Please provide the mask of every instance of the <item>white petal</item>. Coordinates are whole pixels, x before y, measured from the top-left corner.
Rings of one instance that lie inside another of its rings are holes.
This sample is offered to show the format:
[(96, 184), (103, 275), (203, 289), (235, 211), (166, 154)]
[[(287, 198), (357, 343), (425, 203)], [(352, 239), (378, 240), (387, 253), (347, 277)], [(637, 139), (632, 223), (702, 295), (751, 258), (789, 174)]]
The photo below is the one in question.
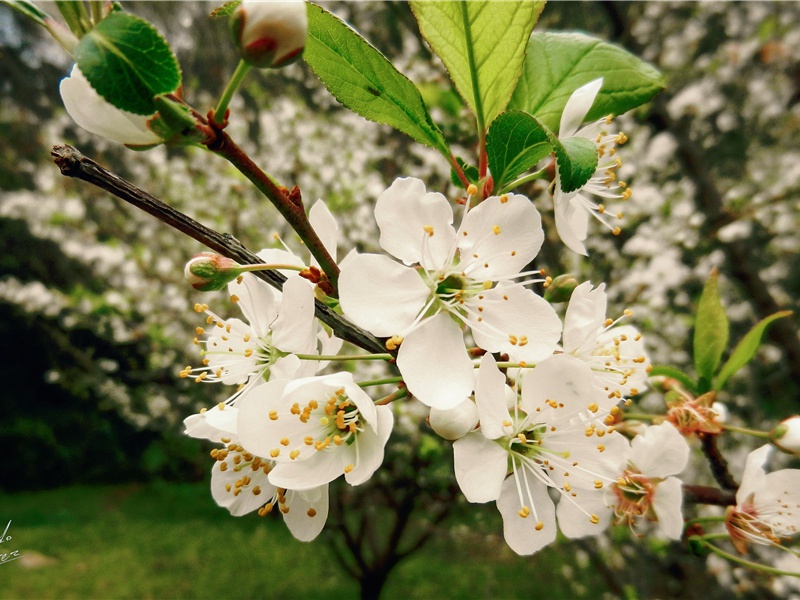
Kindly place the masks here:
[(559, 137), (562, 138), (573, 136), (585, 118), (591, 108), (603, 84), (603, 79), (599, 78), (575, 90), (568, 100), (562, 113), (559, 131)]
[(380, 243), (382, 248), (408, 265), (419, 263), (426, 269), (435, 270), (441, 269), (450, 258), (455, 238), (452, 209), (444, 196), (438, 193), (427, 193), (423, 182), (415, 178), (398, 178), (379, 197), (375, 206), (375, 217), (381, 232)]
[[(255, 471), (249, 470), (245, 473), (232, 469), (230, 463), (225, 471), (220, 471), (221, 462), (216, 462), (212, 468), (211, 487), (212, 496), (219, 506), (226, 507), (233, 516), (241, 516), (259, 508), (267, 502), (276, 492), (275, 486), (269, 483), (267, 476), (262, 470)], [(234, 484), (246, 474), (251, 478), (250, 483), (239, 488)], [(257, 486), (261, 489), (261, 493), (257, 495), (253, 493), (253, 489)], [(238, 494), (233, 493), (236, 489), (242, 489)], [(226, 488), (230, 484), (230, 491)]]
[(241, 445), (249, 452), (257, 456), (270, 457), (270, 451), (278, 445), (278, 440), (283, 437), (275, 425), (279, 422), (269, 419), (269, 412), (276, 409), (276, 404), (280, 399), (288, 381), (275, 379), (261, 384), (241, 400), (237, 424)]
[(397, 358), (397, 365), (409, 390), (415, 397), (428, 406), (443, 409), (453, 408), (465, 400), (472, 393), (474, 380), (473, 365), (465, 347), (463, 336), (457, 324), (445, 314), (440, 314), (427, 320), (407, 335), (400, 347)]
[[(527, 414), (537, 414), (537, 420), (545, 423), (557, 419), (562, 422), (571, 414), (576, 414), (585, 411), (590, 404), (595, 403), (602, 407), (610, 402), (604, 392), (595, 386), (592, 370), (583, 362), (568, 355), (555, 355), (540, 363), (533, 369), (523, 375), (523, 380), (521, 405)], [(552, 400), (558, 401), (559, 407), (554, 409), (551, 405)]]
[(477, 406), (471, 398), (468, 398), (454, 408), (443, 410), (435, 408), (431, 408), (428, 419), (432, 429), (440, 436), (448, 440), (456, 440), (464, 436), (475, 429), (479, 419)]
[[(394, 416), (390, 408), (386, 406), (377, 406), (377, 432), (368, 429), (360, 433), (356, 442), (347, 448), (352, 450), (350, 459), (355, 466), (353, 470), (345, 474), (345, 478), (350, 485), (359, 485), (367, 481), (382, 464), (384, 456), (384, 449), (393, 427)], [(356, 444), (358, 454), (355, 456)]]
[(482, 357), (476, 378), (475, 389), (475, 398), (480, 420), (480, 431), (488, 439), (493, 440), (508, 435), (510, 428), (503, 423), (509, 421), (509, 411), (507, 407), (506, 390), (506, 377), (497, 367), (494, 357), (487, 353)]
[(764, 487), (758, 490), (755, 495), (755, 507), (760, 516), (778, 529), (781, 535), (792, 536), (800, 529), (800, 470), (794, 469), (783, 469), (766, 475), (764, 479)]
[(74, 65), (69, 76), (61, 81), (59, 90), (66, 110), (77, 124), (88, 131), (119, 143), (131, 145), (149, 145), (162, 143), (162, 139), (147, 128), (146, 123), (151, 116), (136, 115), (116, 108), (97, 93), (76, 65)]
[[(514, 476), (510, 476), (503, 483), (500, 496), (497, 501), (497, 506), (502, 516), (505, 541), (514, 552), (521, 555), (531, 555), (556, 539), (556, 532), (555, 508), (548, 494), (545, 486), (537, 481), (533, 482), (530, 490), (534, 506), (528, 506), (533, 512), (525, 518), (519, 515), (521, 506)], [(536, 527), (538, 520), (543, 523), (543, 528), (537, 532)], [(526, 493), (525, 500), (526, 504), (530, 501)]]
[(571, 296), (565, 315), (563, 340), (564, 352), (572, 353), (578, 350), (585, 344), (589, 343), (593, 344), (603, 326), (605, 319), (607, 302), (604, 283), (593, 289), (591, 282), (587, 281), (576, 287)]
[(243, 273), (241, 283), (234, 281), (228, 285), (228, 290), (231, 296), (238, 298), (237, 304), (258, 338), (266, 337), (270, 331), (270, 327), (278, 315), (277, 308), (276, 292), (266, 283), (250, 273)]
[(427, 286), (415, 270), (404, 266), (383, 255), (367, 254), (357, 254), (353, 251), (340, 265), (339, 291), (341, 307), (346, 316), (357, 325), (378, 336), (386, 337), (396, 334), (401, 334), (412, 325), (422, 309), (431, 293)]
[(659, 483), (655, 495), (653, 502), (653, 508), (658, 520), (659, 525), (663, 532), (670, 538), (676, 540), (680, 540), (684, 524), (682, 513), (682, 508), (683, 498), (681, 481), (673, 476)]
[(769, 444), (767, 444), (749, 453), (747, 458), (743, 475), (742, 474), (741, 484), (736, 494), (737, 505), (740, 507), (744, 504), (748, 497), (764, 486), (764, 482), (766, 475), (762, 467), (766, 463), (772, 448)]
[(665, 422), (658, 425), (648, 427), (644, 434), (637, 435), (631, 443), (632, 449), (631, 457), (635, 465), (643, 475), (649, 478), (664, 478), (681, 473), (687, 465), (690, 449), (685, 439), (671, 423)]
[(218, 405), (207, 411), (187, 417), (184, 421), (186, 428), (185, 434), (189, 436), (200, 439), (205, 439), (216, 442), (221, 442), (223, 438), (231, 438), (237, 436), (237, 426), (238, 412), (236, 408), (226, 406), (222, 411)]
[(461, 252), (461, 262), (460, 267), (468, 277), (481, 281), (494, 281), (516, 275), (530, 262), (535, 258), (544, 240), (540, 215), (529, 199), (521, 195), (510, 194), (501, 198), (496, 196), (489, 198), (468, 212), (458, 235), (458, 245)]
[[(280, 248), (267, 248), (260, 250), (257, 254), (265, 264), (279, 264), (290, 265), (301, 268), (305, 266), (305, 262), (299, 257), (287, 250)], [(287, 277), (297, 275), (297, 269), (278, 269), (278, 272)]]
[[(309, 210), (308, 218), (311, 225), (316, 232), (324, 247), (335, 261), (337, 258), (337, 250), (339, 235), (339, 231), (338, 224), (325, 203), (319, 199)], [(316, 260), (312, 258), (312, 265), (319, 266)]]
[(294, 537), (300, 541), (307, 542), (316, 538), (322, 530), (326, 522), (329, 510), (329, 503), (328, 484), (305, 491), (287, 490), (286, 495), (289, 511), (283, 514), (284, 521)]
[(495, 500), (499, 497), (502, 484), (507, 474), (508, 454), (506, 450), (497, 443), (476, 432), (467, 435), (453, 443), (455, 477), (461, 490), (469, 502), (482, 503)]
[[(557, 507), (558, 525), (563, 534), (569, 538), (578, 538), (600, 534), (607, 528), (611, 521), (612, 511), (604, 502), (602, 492), (593, 490), (575, 490), (576, 497), (562, 495)], [(597, 523), (593, 523), (591, 518), (592, 514), (600, 519)]]
[(272, 484), (282, 488), (302, 491), (321, 486), (326, 484), (343, 474), (342, 456), (339, 452), (325, 450), (317, 452), (308, 459), (300, 461), (278, 463), (269, 473), (269, 479)]
[(577, 192), (566, 194), (560, 189), (560, 176), (557, 171), (554, 199), (554, 211), (556, 231), (564, 244), (576, 253), (583, 255), (588, 255), (583, 242), (587, 238), (589, 215), (581, 206), (579, 202), (573, 200)]
[(508, 353), (512, 360), (521, 360), (533, 363), (543, 360), (553, 353), (561, 335), (562, 324), (555, 311), (549, 303), (529, 289), (515, 283), (502, 283), (496, 287), (482, 292), (465, 303), (472, 312), (468, 320), (476, 344), (487, 351)]
[(316, 340), (313, 329), (314, 323), (314, 290), (308, 281), (295, 275), (288, 278), (284, 284), (280, 311), (278, 316), (272, 324), (273, 340), (273, 345), (284, 352), (307, 353), (313, 353), (316, 349)]

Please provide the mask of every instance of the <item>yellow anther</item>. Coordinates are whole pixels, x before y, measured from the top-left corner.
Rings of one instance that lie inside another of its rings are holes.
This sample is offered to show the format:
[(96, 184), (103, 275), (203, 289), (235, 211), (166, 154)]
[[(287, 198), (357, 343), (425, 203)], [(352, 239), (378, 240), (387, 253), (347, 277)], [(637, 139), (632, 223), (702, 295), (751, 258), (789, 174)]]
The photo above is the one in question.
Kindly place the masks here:
[(602, 444), (599, 444), (597, 447), (598, 451), (600, 452), (604, 452), (605, 448), (606, 447)]
[(272, 449), (270, 452), (270, 456), (273, 458), (275, 458), (279, 456), (280, 454), (280, 449), (279, 449), (275, 448), (277, 449)]
[(513, 335), (509, 335), (509, 342), (513, 345), (517, 345), (518, 341), (518, 339), (517, 337)]
[(501, 229), (498, 225), (494, 225), (492, 228), (494, 235), (498, 235), (501, 233)]
[(599, 480), (595, 480), (597, 481), (594, 481), (594, 488), (597, 489), (601, 489), (603, 486), (603, 482)]
[(299, 450), (292, 450), (289, 455), (291, 460), (294, 460), (299, 456), (300, 452)]
[(226, 462), (221, 462), (220, 465), (220, 471), (222, 471), (222, 472), (226, 471), (228, 466)]
[(392, 351), (396, 350), (403, 341), (403, 337), (398, 335), (392, 335), (385, 343), (386, 349)]
[(290, 443), (290, 442), (289, 438), (285, 437), (280, 440), (280, 444), (284, 446), (288, 446)]
[(434, 234), (434, 230), (433, 226), (429, 225), (425, 225), (424, 227), (423, 225), (423, 229), (431, 238)]
[(605, 206), (603, 204), (599, 204), (597, 209), (599, 214), (604, 214), (605, 210)]
[(538, 521), (535, 526), (535, 530), (537, 531), (541, 531), (544, 527), (544, 523), (542, 521)]
[(239, 302), (240, 298), (236, 295), (234, 294), (230, 296), (230, 298), (231, 302), (235, 303)]
[(210, 325), (214, 323), (214, 319), (212, 316), (208, 316), (206, 319), (206, 323)]
[(531, 513), (531, 510), (526, 506), (522, 506), (520, 510), (518, 512), (519, 516), (523, 518), (527, 518)]
[(599, 517), (595, 514), (590, 515), (590, 519), (591, 523), (596, 524), (598, 524), (600, 521)]
[(195, 331), (197, 335), (203, 335), (205, 332), (204, 328), (197, 326), (199, 327), (196, 327)]
[(244, 353), (245, 357), (249, 358), (253, 354), (253, 350), (251, 348), (247, 348)]
[(524, 433), (519, 433), (517, 436), (517, 437), (522, 444), (526, 444), (528, 441)]
[(511, 427), (513, 423), (509, 420), (504, 420), (501, 424), (505, 427)]
[(473, 184), (469, 184), (466, 191), (469, 196), (475, 196), (478, 192), (477, 186)]
[(347, 474), (353, 471), (354, 467), (353, 463), (349, 464), (344, 468), (344, 473)]
[(593, 402), (594, 403), (589, 404), (588, 407), (587, 407), (590, 412), (595, 413), (599, 410), (599, 408), (598, 404)]
[(309, 508), (307, 512), (307, 515), (312, 518), (316, 516), (317, 512), (314, 508)]

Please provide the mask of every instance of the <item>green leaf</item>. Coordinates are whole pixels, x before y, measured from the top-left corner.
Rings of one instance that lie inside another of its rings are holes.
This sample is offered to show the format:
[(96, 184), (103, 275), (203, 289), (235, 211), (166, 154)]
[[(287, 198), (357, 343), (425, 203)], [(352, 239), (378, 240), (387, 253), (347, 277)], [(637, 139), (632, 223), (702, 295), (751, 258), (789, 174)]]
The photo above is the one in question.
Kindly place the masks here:
[(560, 141), (550, 132), (548, 136), (555, 153), (560, 175), (560, 185), (563, 192), (568, 193), (581, 188), (592, 176), (596, 171), (599, 158), (597, 147), (592, 141), (581, 137), (570, 137)]
[(347, 108), (367, 119), (392, 126), (419, 142), (434, 148), (449, 158), (450, 150), (441, 132), (433, 122), (419, 92), (412, 82), (399, 72), (388, 59), (345, 23), (319, 6), (308, 4), (308, 36), (303, 58), (335, 98)]
[(209, 15), (210, 18), (214, 18), (227, 17), (233, 14), (237, 7), (241, 4), (241, 0), (232, 0), (229, 2), (227, 2), (211, 11)]
[(1, 0), (6, 4), (20, 13), (31, 19), (40, 25), (44, 26), (47, 20), (50, 19), (49, 15), (40, 9), (31, 2), (27, 0)]
[(113, 11), (81, 39), (75, 50), (74, 56), (79, 68), (96, 91), (107, 101), (118, 108), (135, 114), (148, 115), (155, 113), (154, 97), (160, 94), (174, 92), (181, 83), (180, 70), (176, 59), (167, 43), (149, 22), (121, 11)]
[(791, 315), (793, 311), (780, 311), (769, 316), (758, 322), (739, 342), (728, 359), (719, 372), (714, 389), (721, 390), (730, 377), (749, 362), (755, 354), (761, 343), (764, 334), (770, 325), (777, 320)]
[[(460, 157), (456, 157), (457, 162), (467, 179), (469, 183), (477, 185), (480, 179), (480, 175), (477, 167), (468, 164)], [(457, 174), (455, 169), (451, 167), (451, 181), (456, 188), (463, 188), (464, 186)]]
[(511, 99), (509, 108), (522, 110), (534, 115), (551, 130), (558, 128), (561, 115), (568, 99), (576, 89), (600, 77), (604, 78), (603, 86), (586, 118), (587, 122), (611, 114), (618, 115), (645, 103), (665, 87), (663, 77), (655, 68), (618, 46), (578, 33), (543, 33), (535, 32), (530, 39), (522, 75)]
[(508, 183), (537, 164), (539, 160), (549, 155), (553, 150), (548, 138), (549, 131), (540, 124), (535, 117), (521, 111), (509, 111), (498, 116), (490, 127), (487, 136), (487, 148), (488, 164), (492, 174), (495, 189), (501, 189)]
[(694, 363), (697, 374), (701, 381), (699, 388), (703, 388), (702, 380), (710, 382), (719, 365), (723, 352), (727, 346), (729, 335), (729, 323), (720, 299), (718, 288), (718, 271), (713, 269), (706, 283), (700, 298), (696, 316), (693, 343)]
[(459, 1), (428, 2), (424, 1), (411, 2), (411, 7), (418, 21), (421, 33), (444, 64), (461, 96), (476, 115), (480, 132), (484, 133), (493, 120), (504, 111), (521, 75), (526, 46), (532, 30), (545, 4), (544, 0), (531, 0), (520, 2), (502, 2), (494, 0), (472, 1), (467, 2)]
[(649, 375), (650, 377), (659, 376), (669, 377), (678, 381), (691, 393), (695, 394), (697, 390), (696, 384), (688, 375), (676, 368), (664, 365), (653, 365)]

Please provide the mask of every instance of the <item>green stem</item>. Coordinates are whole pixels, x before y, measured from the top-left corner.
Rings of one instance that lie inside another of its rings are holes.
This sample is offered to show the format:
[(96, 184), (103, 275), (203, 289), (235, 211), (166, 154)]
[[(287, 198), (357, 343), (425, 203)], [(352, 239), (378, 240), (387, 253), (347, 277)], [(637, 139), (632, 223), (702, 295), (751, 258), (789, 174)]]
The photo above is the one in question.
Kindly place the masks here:
[(496, 194), (501, 195), (509, 192), (519, 186), (534, 180), (543, 179), (547, 178), (547, 166), (538, 171), (523, 176), (509, 183), (501, 190)]
[(654, 421), (659, 419), (663, 419), (666, 417), (664, 415), (660, 415), (643, 413), (623, 412), (622, 415), (623, 419), (627, 420), (631, 420)]
[(103, 0), (90, 0), (90, 12), (92, 21), (96, 26), (103, 18)]
[(741, 433), (760, 438), (769, 439), (771, 433), (767, 432), (729, 425), (723, 424), (722, 427), (727, 431)]
[(232, 99), (235, 93), (252, 67), (242, 59), (237, 66), (218, 102), (213, 114), (213, 123), (221, 127), (225, 120), (225, 114)]
[(370, 354), (348, 355), (325, 355), (303, 354), (295, 354), (296, 357), (302, 360), (335, 361), (360, 360), (391, 360), (394, 358), (391, 354), (385, 353), (383, 354)]
[(687, 528), (693, 525), (697, 524), (701, 525), (705, 523), (721, 523), (725, 521), (725, 516), (719, 516), (717, 517), (699, 517), (688, 520), (685, 522), (684, 527)]
[(332, 296), (338, 297), (337, 288), (339, 269), (310, 223), (300, 199), (293, 200), (275, 180), (256, 165), (252, 160), (232, 139), (226, 132), (211, 123), (212, 134), (206, 144), (209, 150), (226, 159), (265, 195), (277, 209), (301, 239), (317, 261), (327, 277), (332, 289)]
[(359, 387), (371, 387), (381, 385), (389, 384), (398, 383), (402, 381), (402, 377), (396, 376), (398, 377), (390, 377), (386, 378), (367, 381), (358, 383)]
[[(800, 577), (800, 573), (786, 571), (745, 560), (739, 557), (729, 553), (706, 541), (706, 537), (695, 536), (690, 539), (697, 539), (707, 548), (712, 552), (723, 558), (735, 563), (751, 569), (775, 575), (796, 577)], [(721, 534), (713, 534), (716, 536)]]
[(404, 387), (399, 389), (393, 393), (386, 396), (376, 401), (374, 405), (387, 405), (396, 400), (404, 398), (408, 396), (408, 389)]
[[(506, 362), (501, 361), (496, 363), (497, 368), (535, 368), (536, 364), (523, 363), (525, 364), (510, 362), (506, 361)], [(478, 368), (479, 364), (475, 363), (473, 368)]]

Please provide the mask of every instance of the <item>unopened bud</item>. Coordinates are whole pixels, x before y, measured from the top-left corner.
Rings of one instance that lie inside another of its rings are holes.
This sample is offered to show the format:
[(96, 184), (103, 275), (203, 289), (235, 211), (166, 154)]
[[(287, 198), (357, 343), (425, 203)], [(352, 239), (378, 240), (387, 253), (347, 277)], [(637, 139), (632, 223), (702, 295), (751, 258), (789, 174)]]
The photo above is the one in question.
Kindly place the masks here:
[(304, 0), (272, 0), (266, 1), (244, 0), (237, 8), (231, 19), (231, 30), (241, 57), (250, 65), (260, 68), (277, 68), (285, 66), (297, 60), (303, 52), (307, 34), (307, 25), (306, 4)]
[(244, 272), (236, 262), (221, 255), (209, 252), (205, 252), (196, 255), (186, 264), (184, 272), (185, 277), (195, 290), (202, 291), (216, 291), (224, 289), (228, 284)]
[(551, 303), (557, 303), (569, 301), (574, 290), (578, 285), (578, 281), (571, 274), (563, 274), (553, 279), (547, 287), (544, 294), (544, 299)]
[(782, 451), (789, 454), (800, 455), (800, 416), (795, 415), (783, 421), (770, 432), (770, 442)]

